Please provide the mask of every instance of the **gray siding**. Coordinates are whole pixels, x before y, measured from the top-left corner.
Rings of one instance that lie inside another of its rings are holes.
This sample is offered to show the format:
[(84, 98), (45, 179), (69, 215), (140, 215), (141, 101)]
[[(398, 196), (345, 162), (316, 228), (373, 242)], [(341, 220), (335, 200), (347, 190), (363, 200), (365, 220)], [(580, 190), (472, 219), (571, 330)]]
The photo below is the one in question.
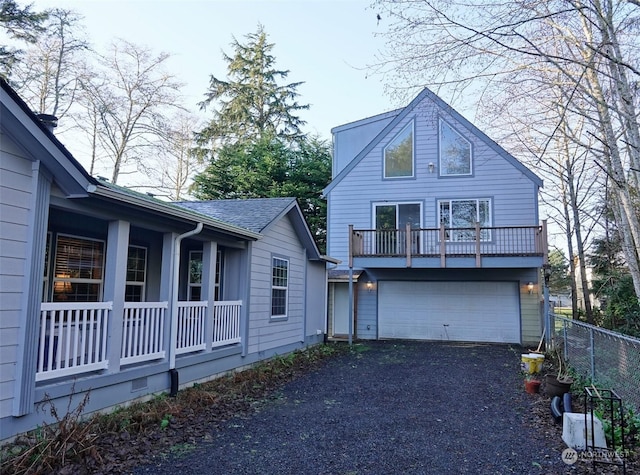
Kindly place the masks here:
[(305, 335), (311, 336), (320, 334), (318, 332), (323, 334), (325, 330), (327, 297), (327, 288), (326, 265), (324, 261), (320, 262), (309, 262), (307, 264), (306, 286)]
[[(251, 279), (248, 346), (248, 353), (263, 351), (303, 340), (304, 336), (305, 288), (305, 252), (288, 217), (283, 217), (268, 229), (264, 238), (254, 243), (251, 259)], [(288, 304), (287, 319), (271, 319), (271, 268), (273, 256), (289, 259)]]
[(391, 122), (398, 112), (383, 114), (333, 129), (333, 134), (334, 157), (332, 175), (334, 177), (368, 144)]
[(32, 179), (31, 161), (20, 156), (17, 149), (7, 136), (0, 134), (0, 267), (3, 271), (0, 275), (0, 349), (0, 416), (11, 414), (16, 378), (17, 347), (20, 331), (20, 319), (24, 288), (30, 211)]
[[(446, 112), (439, 110), (430, 100), (425, 99), (409, 114), (346, 175), (329, 193), (328, 254), (343, 261), (340, 268), (346, 268), (348, 261), (348, 225), (353, 224), (355, 228), (372, 229), (372, 203), (378, 201), (418, 201), (423, 203), (422, 227), (437, 227), (437, 199), (475, 198), (492, 198), (493, 226), (537, 225), (537, 186), (523, 172), (515, 167)], [(439, 116), (451, 124), (473, 144), (473, 175), (468, 177), (438, 177), (438, 120)], [(410, 120), (415, 120), (415, 178), (407, 179), (383, 180), (383, 149)], [(431, 161), (437, 166), (432, 174), (427, 166)]]

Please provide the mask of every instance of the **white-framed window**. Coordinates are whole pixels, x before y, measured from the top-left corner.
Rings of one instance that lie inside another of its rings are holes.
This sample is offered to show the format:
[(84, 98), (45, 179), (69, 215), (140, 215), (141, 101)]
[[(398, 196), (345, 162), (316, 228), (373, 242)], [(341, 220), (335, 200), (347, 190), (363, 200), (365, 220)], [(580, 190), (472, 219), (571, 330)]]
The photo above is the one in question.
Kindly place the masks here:
[(203, 251), (189, 251), (188, 287), (188, 292), (187, 299), (190, 301), (200, 301), (202, 294), (202, 280), (203, 258)]
[(221, 249), (219, 247), (217, 250), (216, 265), (215, 272), (214, 295), (214, 301), (220, 301), (222, 296), (222, 277), (224, 269), (224, 262), (223, 264), (224, 255)]
[[(203, 252), (198, 250), (196, 251), (189, 251), (189, 263), (188, 290), (187, 299), (190, 301), (200, 301), (202, 298), (202, 281), (203, 259)], [(214, 286), (214, 301), (220, 301), (222, 294), (222, 277), (224, 266), (224, 254), (222, 250), (218, 248), (216, 255), (215, 277)]]
[(50, 277), (51, 255), (51, 249), (52, 233), (48, 231), (46, 237), (45, 252), (45, 256), (43, 281), (42, 298), (42, 302), (48, 301), (48, 292)]
[[(376, 253), (382, 254), (393, 255), (406, 252), (406, 225), (409, 224), (412, 229), (420, 229), (422, 226), (422, 206), (421, 202), (394, 203), (385, 202), (381, 203), (373, 203), (373, 218), (376, 231)], [(411, 239), (413, 251), (418, 252), (420, 244), (419, 241), (419, 235), (416, 233)]]
[[(438, 200), (439, 220), (440, 224), (448, 228), (446, 236), (447, 241), (475, 241), (475, 226), (477, 221), (481, 228), (491, 227), (492, 223), (491, 210), (491, 201), (488, 197), (479, 199), (460, 199)], [(491, 233), (489, 229), (482, 229), (480, 237), (482, 241), (491, 241)]]
[(440, 176), (467, 176), (472, 174), (472, 147), (470, 142), (444, 120), (439, 119), (439, 172)]
[(413, 120), (402, 129), (384, 149), (384, 178), (405, 178), (414, 176), (414, 129)]
[(289, 260), (277, 257), (272, 257), (272, 275), (271, 298), (271, 317), (278, 318), (283, 318), (287, 316)]
[(127, 270), (126, 278), (125, 301), (132, 302), (143, 302), (145, 298), (147, 255), (147, 249), (144, 247), (131, 245), (128, 249)]
[(61, 234), (57, 234), (53, 271), (53, 288), (52, 301), (95, 302), (102, 298), (102, 291), (104, 275), (104, 241), (100, 240)]

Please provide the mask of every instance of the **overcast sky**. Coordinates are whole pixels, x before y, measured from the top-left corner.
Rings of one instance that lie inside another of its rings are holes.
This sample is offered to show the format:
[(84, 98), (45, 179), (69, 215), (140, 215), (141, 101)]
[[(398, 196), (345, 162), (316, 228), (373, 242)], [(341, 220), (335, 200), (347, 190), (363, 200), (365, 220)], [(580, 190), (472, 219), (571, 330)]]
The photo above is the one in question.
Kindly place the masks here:
[(276, 67), (290, 71), (288, 82), (305, 82), (299, 87), (300, 103), (310, 105), (310, 110), (300, 114), (307, 123), (305, 131), (330, 140), (330, 128), (406, 105), (393, 104), (385, 92), (381, 77), (368, 77), (366, 66), (374, 62), (376, 53), (384, 43), (373, 34), (383, 31), (383, 21), (379, 26), (375, 11), (370, 8), (370, 0), (261, 0), (255, 1), (191, 0), (33, 0), (34, 10), (57, 7), (76, 11), (83, 16), (89, 39), (97, 50), (104, 51), (111, 40), (117, 37), (152, 48), (156, 53), (165, 52), (175, 55), (169, 64), (172, 71), (185, 85), (186, 106), (195, 111), (207, 88), (210, 74), (225, 79), (227, 70), (221, 53), (234, 54), (230, 45), (234, 36), (243, 44), (247, 34), (256, 32), (259, 23), (263, 25), (271, 43), (275, 44), (273, 54), (277, 60)]

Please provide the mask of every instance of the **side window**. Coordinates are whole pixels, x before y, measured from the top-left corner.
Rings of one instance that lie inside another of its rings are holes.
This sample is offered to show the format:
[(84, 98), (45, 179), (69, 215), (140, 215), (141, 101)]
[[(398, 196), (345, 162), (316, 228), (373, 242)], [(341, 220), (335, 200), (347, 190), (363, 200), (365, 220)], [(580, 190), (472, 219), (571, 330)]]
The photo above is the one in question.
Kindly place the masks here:
[(288, 273), (289, 261), (281, 258), (273, 257), (272, 262), (271, 312), (271, 317), (287, 317), (288, 286)]
[(95, 302), (100, 301), (102, 295), (104, 260), (104, 241), (65, 235), (57, 235), (56, 252), (54, 261), (53, 288), (52, 301)]
[(414, 130), (413, 121), (402, 129), (390, 143), (384, 148), (384, 178), (393, 178), (414, 177), (414, 149), (413, 144)]
[(147, 258), (147, 249), (139, 246), (129, 246), (127, 264), (127, 271), (125, 295), (125, 301), (132, 302), (143, 302), (145, 298), (146, 270)]
[(467, 140), (445, 121), (440, 119), (439, 124), (439, 164), (440, 176), (463, 176), (472, 174), (472, 154), (471, 143)]

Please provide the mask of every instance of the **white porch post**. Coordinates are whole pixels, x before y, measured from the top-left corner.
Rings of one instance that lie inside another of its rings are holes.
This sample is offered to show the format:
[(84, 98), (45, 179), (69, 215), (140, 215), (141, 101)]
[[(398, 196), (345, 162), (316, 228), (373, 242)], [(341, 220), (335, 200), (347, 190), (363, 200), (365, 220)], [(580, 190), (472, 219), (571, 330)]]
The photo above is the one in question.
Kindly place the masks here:
[(122, 340), (124, 303), (125, 297), (127, 264), (129, 241), (130, 223), (122, 220), (109, 222), (106, 252), (106, 261), (104, 277), (104, 301), (112, 301), (113, 305), (108, 324), (108, 373), (116, 373), (120, 371), (120, 361)]
[(217, 255), (217, 243), (209, 241), (203, 244), (203, 261), (201, 289), (201, 300), (208, 301), (208, 305), (206, 311), (205, 330), (206, 340), (206, 351), (210, 351), (212, 347), (213, 329), (214, 302), (215, 298), (215, 275)]

